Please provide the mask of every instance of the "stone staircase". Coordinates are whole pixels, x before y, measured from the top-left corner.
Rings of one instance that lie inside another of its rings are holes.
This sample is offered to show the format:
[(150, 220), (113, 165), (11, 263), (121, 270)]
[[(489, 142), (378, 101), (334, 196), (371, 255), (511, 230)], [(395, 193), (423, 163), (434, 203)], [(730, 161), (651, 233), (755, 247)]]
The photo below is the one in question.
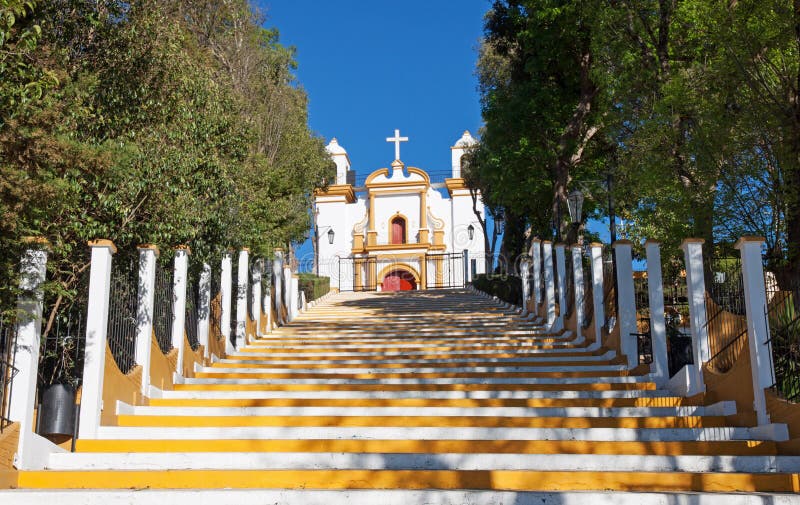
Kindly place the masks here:
[(729, 426), (725, 417), (736, 412), (732, 401), (706, 405), (701, 400), (676, 397), (656, 387), (647, 376), (632, 375), (612, 350), (591, 350), (571, 333), (549, 334), (544, 327), (467, 290), (458, 291), (342, 294), (330, 297), (291, 324), (204, 368), (169, 392), (153, 389), (148, 406), (117, 405), (117, 426), (102, 426), (97, 440), (77, 440), (77, 452), (52, 454), (47, 470), (20, 472), (20, 490), (2, 493), (3, 503), (38, 503), (49, 496), (45, 490), (60, 490), (59, 503), (151, 503), (158, 499), (178, 503), (423, 504), (724, 503), (800, 503), (800, 457), (778, 456), (774, 442), (760, 440), (747, 428)]

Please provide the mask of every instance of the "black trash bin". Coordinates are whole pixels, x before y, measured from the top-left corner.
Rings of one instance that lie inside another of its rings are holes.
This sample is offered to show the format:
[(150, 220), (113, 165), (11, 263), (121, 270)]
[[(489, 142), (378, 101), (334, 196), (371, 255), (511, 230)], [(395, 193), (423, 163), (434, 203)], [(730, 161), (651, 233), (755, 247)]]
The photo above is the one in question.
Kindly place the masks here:
[(44, 436), (73, 435), (75, 419), (75, 390), (71, 385), (65, 384), (55, 384), (48, 387), (43, 393), (41, 406), (39, 414), (39, 434)]

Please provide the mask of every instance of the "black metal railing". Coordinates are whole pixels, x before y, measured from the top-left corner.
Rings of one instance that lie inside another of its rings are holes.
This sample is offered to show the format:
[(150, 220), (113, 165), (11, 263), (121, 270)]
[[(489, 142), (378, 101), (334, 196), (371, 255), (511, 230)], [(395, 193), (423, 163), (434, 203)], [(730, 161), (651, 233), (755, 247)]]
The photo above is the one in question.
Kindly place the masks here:
[(649, 317), (650, 313), (649, 300), (649, 286), (648, 279), (645, 274), (645, 272), (634, 272), (634, 277), (633, 281), (634, 285), (634, 295), (637, 314), (641, 317)]
[[(253, 310), (253, 286), (252, 282), (250, 282), (246, 288), (247, 312), (251, 321), (256, 321), (256, 315)], [(250, 279), (252, 280), (253, 277), (252, 270), (250, 274)], [(257, 263), (252, 268), (259, 268)]]
[(425, 255), (426, 269), (428, 273), (427, 286), (428, 289), (438, 289), (464, 287), (464, 274), (463, 253), (431, 253)]
[(708, 362), (709, 366), (719, 372), (726, 372), (732, 368), (746, 344), (747, 326), (744, 303), (744, 290), (740, 257), (718, 257), (710, 256), (705, 263), (705, 271), (707, 298), (706, 303), (706, 312), (707, 318), (706, 329), (711, 357)]
[(539, 295), (540, 305), (544, 305), (546, 296), (545, 275), (545, 266), (543, 258), (543, 253), (540, 256), (541, 261), (539, 267), (538, 265), (539, 271), (539, 288), (540, 292)]
[(639, 318), (637, 324), (637, 333), (632, 333), (631, 336), (635, 336), (637, 338), (638, 362), (640, 364), (651, 364), (653, 360), (652, 339), (650, 320), (649, 318)]
[[(85, 292), (81, 294), (85, 295), (76, 300), (65, 303), (59, 302), (58, 308), (51, 304), (45, 303), (43, 317), (46, 318), (43, 322), (40, 351), (40, 355), (37, 385), (41, 391), (44, 387), (55, 384), (68, 384), (76, 389), (82, 382), (85, 342), (85, 319), (87, 307)], [(50, 313), (55, 310), (55, 314)]]
[(193, 277), (190, 272), (187, 279), (186, 293), (185, 328), (186, 336), (192, 350), (196, 350), (199, 348), (198, 331), (199, 307), (199, 294), (196, 283), (193, 281)]
[(585, 258), (582, 262), (584, 305), (584, 319), (582, 322), (582, 327), (587, 328), (591, 325), (594, 318), (594, 302), (593, 293), (594, 289), (591, 268), (590, 258)]
[(237, 310), (240, 293), (239, 292), (238, 267), (235, 263), (230, 271), (232, 271), (231, 278), (232, 278), (231, 285), (231, 294), (230, 317), (230, 342), (235, 346), (236, 342), (237, 320)]
[(166, 354), (173, 348), (172, 341), (173, 308), (174, 300), (173, 270), (170, 265), (158, 265), (155, 282), (155, 293), (153, 326), (157, 342), (162, 353)]
[(565, 315), (567, 318), (571, 316), (575, 306), (575, 295), (574, 276), (572, 254), (571, 250), (567, 247), (566, 251), (565, 262), (565, 278), (566, 300)]
[(10, 402), (12, 391), (13, 379), (19, 370), (15, 367), (16, 326), (13, 320), (9, 321), (0, 318), (0, 395), (0, 432), (10, 424)]
[(785, 280), (779, 284), (777, 278), (768, 271), (765, 274), (766, 280), (767, 302), (766, 311), (769, 328), (769, 342), (775, 375), (775, 382), (772, 387), (776, 394), (792, 402), (797, 402), (800, 397), (800, 279)]
[(119, 369), (124, 373), (128, 373), (135, 365), (136, 336), (138, 327), (137, 320), (138, 294), (138, 269), (130, 267), (126, 268), (121, 265), (114, 268), (111, 278), (108, 323), (107, 327), (109, 348)]
[(615, 278), (615, 271), (612, 259), (610, 256), (603, 261), (603, 286), (604, 290), (603, 297), (604, 313), (605, 317), (604, 326), (607, 332), (612, 332), (616, 324), (617, 316), (616, 298), (615, 287), (616, 283)]
[(223, 338), (221, 328), (221, 284), (220, 271), (215, 271), (212, 267), (211, 272), (211, 284), (210, 282), (211, 295), (209, 321), (209, 330), (210, 338), (216, 338), (216, 340), (220, 340)]

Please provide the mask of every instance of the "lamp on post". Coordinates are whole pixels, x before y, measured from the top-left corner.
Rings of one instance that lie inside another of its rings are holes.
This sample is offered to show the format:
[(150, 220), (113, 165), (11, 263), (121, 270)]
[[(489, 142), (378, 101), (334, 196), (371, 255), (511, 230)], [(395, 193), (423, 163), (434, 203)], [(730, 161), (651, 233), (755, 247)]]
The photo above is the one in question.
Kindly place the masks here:
[(333, 229), (331, 227), (327, 233), (327, 235), (329, 244), (331, 245), (334, 243), (335, 233)]
[(501, 212), (496, 215), (494, 219), (496, 228), (498, 230), (498, 234), (500, 234), (504, 233), (505, 221), (504, 216), (505, 215)]
[(473, 240), (475, 228), (474, 227), (472, 224), (470, 224), (467, 229), (468, 235), (469, 240), (471, 241)]
[(574, 190), (568, 194), (567, 200), (568, 208), (571, 221), (575, 224), (579, 224), (581, 222), (582, 214), (582, 208), (584, 201), (584, 194), (579, 190)]

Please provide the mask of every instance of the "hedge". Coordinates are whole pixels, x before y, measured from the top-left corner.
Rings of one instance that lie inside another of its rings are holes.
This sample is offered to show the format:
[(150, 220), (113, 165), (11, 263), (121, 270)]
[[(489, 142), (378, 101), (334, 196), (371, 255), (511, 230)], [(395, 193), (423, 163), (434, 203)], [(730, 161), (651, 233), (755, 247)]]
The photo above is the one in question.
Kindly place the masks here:
[(327, 294), (330, 290), (330, 278), (320, 276), (310, 273), (299, 273), (299, 289), (305, 293), (306, 301), (310, 302), (319, 298)]
[(497, 297), (506, 302), (516, 305), (520, 305), (522, 301), (522, 287), (520, 278), (512, 275), (478, 274), (473, 278), (472, 285), (477, 289)]

